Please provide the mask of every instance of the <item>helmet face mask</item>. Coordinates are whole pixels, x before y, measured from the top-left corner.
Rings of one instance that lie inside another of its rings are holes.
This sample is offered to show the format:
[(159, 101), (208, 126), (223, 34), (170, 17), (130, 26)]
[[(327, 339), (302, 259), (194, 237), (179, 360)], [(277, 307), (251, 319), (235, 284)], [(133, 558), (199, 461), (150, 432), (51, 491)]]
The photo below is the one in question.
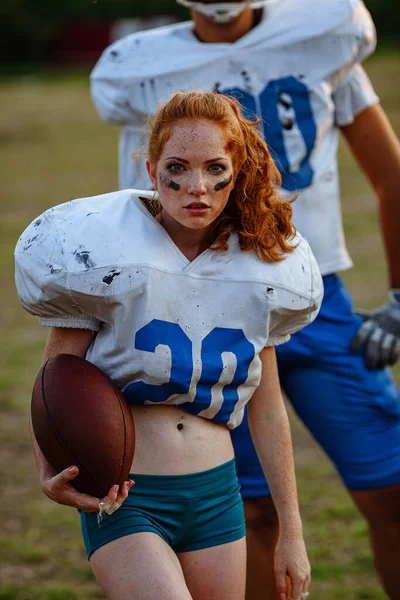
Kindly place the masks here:
[(177, 0), (178, 3), (202, 14), (215, 23), (228, 23), (234, 20), (242, 12), (248, 7), (255, 8), (259, 8), (265, 5), (270, 0), (247, 0), (228, 2), (230, 1), (198, 0)]

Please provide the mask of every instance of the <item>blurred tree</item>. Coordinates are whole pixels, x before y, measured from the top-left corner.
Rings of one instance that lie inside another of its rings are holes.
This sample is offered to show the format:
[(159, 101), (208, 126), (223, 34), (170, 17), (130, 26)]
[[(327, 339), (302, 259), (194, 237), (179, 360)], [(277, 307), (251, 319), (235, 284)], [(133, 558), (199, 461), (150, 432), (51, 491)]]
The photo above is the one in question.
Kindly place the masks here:
[[(151, 16), (163, 14), (172, 14), (181, 19), (187, 18), (188, 12), (173, 0), (68, 0), (64, 2), (56, 2), (52, 0), (0, 0), (0, 60), (3, 65), (10, 65), (20, 62), (45, 61), (49, 55), (54, 37), (61, 25), (67, 22), (79, 22), (96, 21), (111, 22), (119, 18), (141, 16)], [(364, 0), (372, 13), (377, 27), (379, 40), (383, 44), (386, 40), (400, 47), (400, 2), (396, 0)]]

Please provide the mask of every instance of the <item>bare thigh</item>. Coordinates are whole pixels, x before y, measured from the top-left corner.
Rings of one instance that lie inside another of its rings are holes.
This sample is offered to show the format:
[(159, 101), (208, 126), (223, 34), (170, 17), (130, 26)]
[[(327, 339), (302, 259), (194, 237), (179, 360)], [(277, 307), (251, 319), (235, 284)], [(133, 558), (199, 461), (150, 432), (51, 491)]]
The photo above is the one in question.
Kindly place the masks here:
[(246, 562), (246, 542), (243, 538), (236, 541), (208, 548), (178, 554), (187, 585), (194, 600), (244, 600), (245, 594)]
[(193, 600), (186, 584), (178, 558), (171, 548), (156, 534), (148, 532), (141, 532), (122, 537), (107, 544), (95, 551), (90, 560), (93, 571), (98, 582), (110, 600), (178, 600)]

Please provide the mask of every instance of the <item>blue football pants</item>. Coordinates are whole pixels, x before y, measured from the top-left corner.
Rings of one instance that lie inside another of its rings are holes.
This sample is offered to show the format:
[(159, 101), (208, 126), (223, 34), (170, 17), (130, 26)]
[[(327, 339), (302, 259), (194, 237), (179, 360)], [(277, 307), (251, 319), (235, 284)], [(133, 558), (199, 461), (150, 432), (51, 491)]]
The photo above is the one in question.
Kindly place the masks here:
[[(354, 313), (350, 296), (341, 279), (336, 275), (324, 276), (325, 293), (320, 313), (314, 322), (301, 331), (293, 335), (290, 341), (276, 348), (281, 386), (302, 421), (335, 465), (347, 488), (351, 490), (365, 490), (381, 488), (400, 482), (400, 401), (398, 389), (388, 369), (367, 371), (364, 363), (362, 351), (351, 351), (349, 345), (362, 320)], [(261, 497), (270, 493), (257, 458), (248, 428), (246, 415), (242, 424), (232, 432), (238, 475), (244, 498)]]

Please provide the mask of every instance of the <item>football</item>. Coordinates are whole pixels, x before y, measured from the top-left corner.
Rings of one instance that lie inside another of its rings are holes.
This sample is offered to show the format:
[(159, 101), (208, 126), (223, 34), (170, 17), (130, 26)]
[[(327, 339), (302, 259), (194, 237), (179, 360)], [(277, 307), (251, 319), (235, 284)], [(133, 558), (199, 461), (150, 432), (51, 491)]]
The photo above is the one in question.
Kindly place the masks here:
[(112, 380), (101, 370), (85, 359), (69, 354), (59, 354), (46, 362), (37, 375), (33, 389), (31, 405), (32, 426), (38, 444), (46, 460), (59, 472), (70, 466), (75, 465), (79, 467), (79, 475), (70, 482), (77, 490), (99, 498), (106, 496), (113, 485), (121, 485), (127, 478), (133, 458), (135, 445), (135, 432), (133, 418), (125, 397)]

